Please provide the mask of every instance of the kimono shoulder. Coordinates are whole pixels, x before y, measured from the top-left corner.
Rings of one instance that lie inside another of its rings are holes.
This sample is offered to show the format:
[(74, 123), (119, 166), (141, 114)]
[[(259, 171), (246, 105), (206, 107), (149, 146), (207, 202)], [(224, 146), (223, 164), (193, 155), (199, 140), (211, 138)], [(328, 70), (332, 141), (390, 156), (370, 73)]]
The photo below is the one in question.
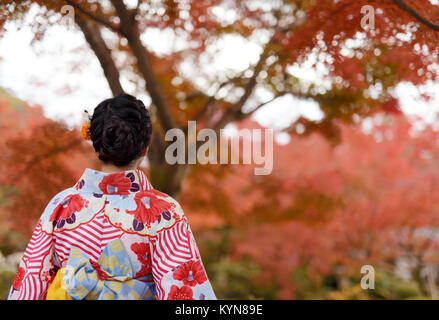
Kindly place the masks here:
[[(109, 224), (127, 233), (153, 237), (162, 230), (173, 227), (177, 223), (185, 218), (184, 213), (179, 203), (172, 197), (151, 187), (147, 188), (141, 187), (137, 190), (129, 179), (118, 181), (114, 176), (110, 176), (114, 181), (103, 178), (96, 181), (89, 179), (82, 179), (73, 187), (62, 191), (52, 198), (44, 211), (41, 222), (43, 231), (47, 233), (55, 232), (56, 233), (74, 229), (91, 221), (98, 216), (107, 216)], [(127, 191), (128, 187), (133, 189)]]
[(74, 188), (68, 188), (63, 190), (52, 197), (46, 206), (41, 216), (40, 221), (43, 230), (47, 233), (53, 233), (53, 222), (50, 221), (53, 219), (53, 213), (56, 209), (60, 207), (67, 197), (77, 192)]
[[(187, 222), (184, 212), (180, 204), (172, 197), (160, 191), (154, 190), (156, 194), (156, 200), (153, 205), (156, 212), (161, 212), (158, 216), (157, 220), (157, 224), (154, 231), (158, 232), (171, 227), (181, 220), (185, 220)], [(158, 202), (157, 199), (163, 200)]]
[(138, 192), (125, 197), (116, 195), (107, 197), (108, 203), (106, 206), (105, 213), (108, 217), (110, 222), (114, 225), (122, 228), (125, 232), (148, 236), (155, 236), (157, 232), (163, 229), (172, 227), (176, 223), (184, 218), (184, 213), (179, 203), (170, 196), (157, 190), (151, 189)]

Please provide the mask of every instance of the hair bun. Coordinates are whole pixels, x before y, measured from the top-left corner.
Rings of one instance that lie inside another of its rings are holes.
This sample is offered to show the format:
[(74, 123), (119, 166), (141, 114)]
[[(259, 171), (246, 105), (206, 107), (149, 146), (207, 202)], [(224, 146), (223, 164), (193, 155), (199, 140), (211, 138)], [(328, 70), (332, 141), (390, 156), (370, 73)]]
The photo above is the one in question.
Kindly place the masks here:
[(152, 130), (149, 114), (143, 103), (132, 96), (126, 94), (122, 94), (114, 98), (105, 100), (98, 105), (95, 110), (91, 120), (90, 133), (94, 148), (99, 155), (99, 159), (107, 163), (112, 163), (117, 166), (126, 166), (132, 161), (139, 158), (144, 150), (149, 144), (151, 136)]

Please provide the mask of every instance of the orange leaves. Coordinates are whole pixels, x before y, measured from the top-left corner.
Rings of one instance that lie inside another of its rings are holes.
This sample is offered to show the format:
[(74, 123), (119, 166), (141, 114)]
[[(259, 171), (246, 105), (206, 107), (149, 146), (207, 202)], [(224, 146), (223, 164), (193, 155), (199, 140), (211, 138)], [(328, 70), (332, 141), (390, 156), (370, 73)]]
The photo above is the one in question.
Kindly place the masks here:
[(79, 132), (72, 132), (55, 123), (49, 123), (33, 127), (25, 135), (24, 131), (21, 136), (12, 138), (6, 142), (6, 156), (5, 163), (6, 171), (2, 172), (0, 179), (3, 184), (12, 186), (19, 191), (12, 201), (11, 206), (7, 209), (12, 215), (20, 218), (14, 220), (14, 228), (24, 233), (30, 232), (33, 228), (36, 218), (40, 215), (48, 200), (62, 189), (73, 185), (75, 181), (74, 173), (80, 168), (71, 169), (66, 163), (68, 159), (79, 159), (78, 155), (82, 152)]
[[(438, 77), (432, 67), (437, 60), (439, 33), (430, 29), (408, 12), (397, 6), (394, 0), (340, 0), (255, 2), (251, 0), (234, 1), (222, 0), (206, 0), (188, 1), (163, 0), (143, 3), (135, 8), (129, 7), (130, 13), (136, 13), (136, 25), (143, 41), (148, 42), (148, 51), (154, 53), (155, 45), (147, 40), (149, 30), (164, 37), (163, 44), (165, 54), (151, 55), (150, 60), (164, 98), (176, 122), (183, 126), (188, 120), (193, 119), (205, 108), (212, 117), (227, 107), (232, 93), (244, 87), (253, 71), (255, 62), (243, 67), (242, 74), (227, 70), (213, 70), (206, 57), (221, 52), (221, 44), (218, 40), (226, 34), (232, 34), (259, 44), (268, 57), (258, 78), (258, 86), (266, 88), (276, 94), (285, 90), (314, 100), (323, 105), (325, 119), (314, 127), (337, 137), (336, 127), (332, 124), (334, 119), (350, 122), (353, 114), (367, 116), (381, 110), (395, 112), (398, 108), (393, 103), (391, 91), (401, 81), (409, 81), (417, 85)], [(292, 83), (284, 73), (292, 63), (305, 61), (309, 57), (313, 62), (312, 69), (329, 69), (325, 79), (325, 91), (314, 87), (321, 79), (315, 82), (300, 78)], [(0, 6), (0, 13), (18, 19), (19, 13), (27, 12), (33, 3), (42, 7), (46, 18), (51, 18), (63, 5), (64, 1), (16, 1), (12, 4)], [(123, 53), (129, 55), (117, 66), (137, 74), (132, 80), (140, 87), (152, 81), (143, 78), (132, 56), (130, 45), (122, 36), (111, 47), (113, 57)], [(76, 4), (89, 13), (84, 19), (96, 18), (103, 27), (108, 20), (117, 27), (119, 19), (111, 6), (102, 6), (99, 1), (78, 1)], [(427, 0), (406, 1), (413, 9), (432, 23), (436, 22), (439, 8)], [(374, 28), (366, 30), (362, 25), (365, 14), (362, 8), (366, 5), (373, 8)], [(220, 87), (221, 83), (237, 75), (237, 78), (221, 90), (221, 95), (207, 89)], [(376, 86), (380, 87), (379, 98), (361, 97), (368, 90), (373, 90)], [(352, 99), (343, 101), (333, 99), (335, 90), (342, 90), (341, 95)], [(194, 72), (181, 72), (182, 62), (192, 66)], [(42, 18), (40, 27), (45, 30), (50, 23)], [(272, 39), (264, 50), (264, 38)], [(316, 123), (307, 123), (311, 128)], [(326, 106), (324, 102), (332, 99)]]
[(11, 188), (17, 191), (8, 197), (7, 206), (3, 208), (1, 220), (9, 220), (9, 227), (27, 236), (34, 228), (36, 219), (40, 216), (49, 199), (65, 188), (72, 186), (83, 169), (90, 164), (87, 152), (83, 145), (79, 130), (69, 130), (62, 125), (44, 118), (40, 108), (30, 108), (22, 103), (16, 111), (7, 103), (2, 106), (0, 100), (0, 111), (5, 125), (0, 127), (0, 132), (4, 139), (0, 142), (3, 152), (2, 161), (3, 165), (0, 174), (0, 186)]
[[(410, 81), (415, 84), (419, 84), (437, 76), (430, 67), (437, 58), (436, 40), (439, 36), (437, 32), (423, 25), (412, 15), (398, 7), (392, 0), (360, 1), (347, 0), (341, 1), (324, 0), (315, 2), (307, 13), (309, 19), (299, 28), (300, 36), (297, 32), (287, 33), (281, 43), (285, 50), (291, 53), (290, 62), (300, 61), (304, 59), (313, 48), (333, 57), (333, 62), (328, 63), (332, 75), (341, 77), (348, 82), (353, 89), (363, 89), (371, 84), (369, 72), (365, 67), (370, 64), (379, 63), (372, 77), (377, 77), (376, 70), (387, 71), (372, 81), (381, 81), (386, 88), (396, 85), (400, 81)], [(427, 0), (405, 1), (421, 15), (430, 21), (434, 22), (437, 16), (438, 6), (433, 5)], [(372, 6), (375, 24), (375, 28), (371, 30), (364, 30), (361, 24), (364, 14), (360, 11), (364, 5)], [(427, 55), (419, 53), (420, 49), (433, 54)], [(351, 41), (360, 36), (359, 40)]]

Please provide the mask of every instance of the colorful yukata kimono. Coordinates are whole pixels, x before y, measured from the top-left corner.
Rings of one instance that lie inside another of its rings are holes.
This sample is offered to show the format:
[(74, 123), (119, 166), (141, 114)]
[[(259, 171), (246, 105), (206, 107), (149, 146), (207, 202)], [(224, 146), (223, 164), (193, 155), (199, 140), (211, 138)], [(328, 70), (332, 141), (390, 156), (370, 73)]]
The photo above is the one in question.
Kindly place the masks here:
[(49, 202), (38, 223), (27, 247), (11, 288), (8, 299), (100, 299), (104, 300), (119, 299), (216, 299), (200, 257), (200, 254), (187, 220), (180, 206), (172, 197), (153, 189), (143, 172), (139, 170), (133, 170), (117, 173), (107, 173), (86, 169), (83, 175), (74, 186), (59, 193)]

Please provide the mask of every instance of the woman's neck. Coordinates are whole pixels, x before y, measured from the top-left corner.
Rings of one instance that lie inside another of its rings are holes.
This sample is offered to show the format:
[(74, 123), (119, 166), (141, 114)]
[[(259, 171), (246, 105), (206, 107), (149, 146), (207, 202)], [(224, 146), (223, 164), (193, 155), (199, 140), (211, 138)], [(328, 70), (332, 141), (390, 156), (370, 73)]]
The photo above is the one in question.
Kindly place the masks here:
[(101, 163), (101, 171), (107, 173), (114, 173), (131, 170), (134, 170), (138, 168), (138, 162), (136, 161), (134, 161), (134, 163), (123, 167), (119, 167), (112, 164)]

